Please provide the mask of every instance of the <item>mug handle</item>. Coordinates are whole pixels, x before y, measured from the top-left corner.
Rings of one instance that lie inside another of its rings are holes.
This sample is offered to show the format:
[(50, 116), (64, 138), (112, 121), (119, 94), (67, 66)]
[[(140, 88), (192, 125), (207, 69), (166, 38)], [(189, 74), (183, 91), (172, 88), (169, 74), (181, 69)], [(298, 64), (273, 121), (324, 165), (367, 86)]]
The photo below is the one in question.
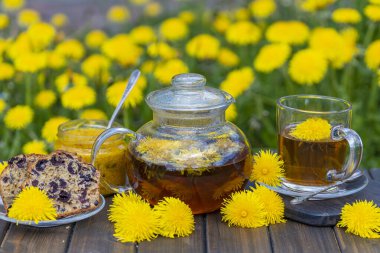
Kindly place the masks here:
[(343, 167), (343, 171), (338, 173), (336, 170), (332, 170), (328, 171), (327, 176), (327, 181), (337, 181), (349, 178), (359, 167), (362, 157), (363, 150), (363, 146), (362, 141), (359, 135), (353, 130), (345, 127), (341, 125), (339, 125), (332, 128), (331, 137), (333, 140), (338, 141), (344, 139), (348, 142), (349, 146), (349, 155), (346, 162)]
[[(141, 135), (129, 129), (123, 128), (109, 128), (102, 132), (97, 138), (94, 143), (92, 147), (91, 156), (91, 163), (94, 167), (96, 158), (102, 144), (109, 138), (117, 134), (120, 134), (128, 136), (132, 140), (141, 138)], [(126, 174), (126, 185), (122, 186), (113, 185), (103, 180), (100, 181), (101, 184), (105, 184), (103, 186), (110, 189), (116, 193), (121, 193), (132, 190), (132, 188), (129, 183), (129, 181)]]

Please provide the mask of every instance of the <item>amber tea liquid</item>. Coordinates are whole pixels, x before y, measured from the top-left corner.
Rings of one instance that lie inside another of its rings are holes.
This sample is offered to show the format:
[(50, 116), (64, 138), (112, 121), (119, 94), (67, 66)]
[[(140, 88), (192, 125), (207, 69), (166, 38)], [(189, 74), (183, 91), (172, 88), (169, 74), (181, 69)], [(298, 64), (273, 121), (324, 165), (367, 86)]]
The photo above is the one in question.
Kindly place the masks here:
[(278, 137), (278, 141), (279, 153), (284, 161), (285, 177), (287, 182), (297, 185), (306, 186), (325, 186), (332, 183), (325, 179), (329, 170), (336, 170), (338, 173), (342, 171), (348, 151), (349, 146), (345, 139), (337, 141), (331, 139), (319, 141), (304, 141), (296, 139), (289, 135), (290, 130), (296, 126), (292, 125), (285, 128), (282, 133)]

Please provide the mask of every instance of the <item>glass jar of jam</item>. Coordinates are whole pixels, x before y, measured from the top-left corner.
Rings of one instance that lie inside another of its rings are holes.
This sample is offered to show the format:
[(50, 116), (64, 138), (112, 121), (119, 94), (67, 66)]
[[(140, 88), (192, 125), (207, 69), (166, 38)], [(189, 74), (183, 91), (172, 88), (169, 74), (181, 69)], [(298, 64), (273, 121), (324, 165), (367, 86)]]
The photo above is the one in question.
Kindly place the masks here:
[[(58, 138), (55, 144), (55, 150), (63, 150), (77, 154), (87, 163), (91, 163), (91, 149), (98, 135), (99, 135), (107, 128), (108, 121), (96, 120), (88, 120), (81, 119), (70, 121), (60, 125), (58, 133)], [(114, 192), (105, 185), (124, 185), (126, 182), (126, 173), (127, 159), (126, 155), (127, 145), (122, 135), (115, 135), (107, 140), (102, 146), (96, 158), (95, 166), (100, 172), (101, 176), (100, 193), (104, 195), (108, 195)]]

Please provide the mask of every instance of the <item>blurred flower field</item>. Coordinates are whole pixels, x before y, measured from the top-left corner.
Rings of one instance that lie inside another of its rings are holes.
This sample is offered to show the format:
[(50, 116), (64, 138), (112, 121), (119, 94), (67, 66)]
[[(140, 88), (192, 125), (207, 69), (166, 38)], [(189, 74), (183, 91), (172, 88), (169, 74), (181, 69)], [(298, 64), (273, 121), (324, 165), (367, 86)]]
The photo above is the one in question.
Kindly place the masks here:
[[(143, 73), (136, 88), (132, 92), (118, 121), (135, 130), (152, 118), (152, 113), (144, 101), (144, 96), (151, 91), (169, 85), (172, 76), (185, 72), (195, 72), (205, 75), (209, 85), (220, 88), (232, 94), (237, 102), (227, 110), (227, 119), (238, 125), (247, 135), (254, 149), (265, 147), (275, 148), (277, 140), (275, 117), (276, 99), (284, 95), (297, 94), (320, 94), (343, 98), (353, 102), (353, 127), (363, 138), (365, 149), (363, 165), (367, 167), (379, 167), (380, 143), (380, 69), (380, 0), (346, 1), (340, 0), (307, 0), (289, 1), (259, 0), (247, 1), (245, 5), (222, 8), (218, 6), (211, 7), (199, 2), (180, 0), (177, 11), (169, 10), (154, 0), (130, 0), (122, 5), (113, 6), (104, 14), (107, 19), (106, 30), (87, 30), (81, 33), (65, 34), (65, 27), (70, 21), (66, 13), (58, 13), (44, 21), (36, 10), (26, 8), (24, 0), (3, 0), (0, 18), (0, 159), (6, 159), (18, 153), (45, 153), (51, 150), (56, 137), (58, 125), (68, 120), (77, 118), (106, 119), (110, 116), (121, 95), (132, 69), (139, 68)], [(131, 16), (137, 12), (139, 17), (131, 22)]]

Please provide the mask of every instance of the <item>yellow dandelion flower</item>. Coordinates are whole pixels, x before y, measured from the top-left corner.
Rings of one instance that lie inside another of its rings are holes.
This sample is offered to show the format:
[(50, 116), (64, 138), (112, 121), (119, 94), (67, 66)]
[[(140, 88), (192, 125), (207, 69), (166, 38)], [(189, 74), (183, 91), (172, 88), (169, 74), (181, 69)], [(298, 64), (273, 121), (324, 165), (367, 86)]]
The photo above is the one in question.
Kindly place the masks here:
[(281, 178), (284, 177), (284, 171), (283, 166), (284, 162), (282, 161), (280, 157), (277, 153), (273, 153), (269, 150), (260, 150), (259, 153), (255, 154), (253, 158), (254, 158), (253, 168), (250, 180), (260, 182), (266, 184), (270, 186), (279, 186), (281, 183)]
[(24, 72), (34, 73), (39, 71), (43, 69), (47, 66), (47, 54), (43, 52), (44, 53), (26, 53), (17, 57), (15, 60), (14, 65), (15, 65), (15, 69), (19, 71)]
[(37, 106), (38, 107), (45, 109), (46, 109), (52, 106), (56, 101), (56, 97), (55, 93), (51, 90), (43, 90), (39, 92), (34, 99), (34, 102)]
[(247, 90), (248, 90), (254, 80), (254, 74), (252, 68), (248, 67), (243, 67), (243, 68), (235, 70), (232, 71), (228, 73), (226, 78), (220, 85), (220, 89), (221, 89), (227, 92), (236, 98), (242, 94)]
[(303, 0), (301, 3), (301, 9), (302, 9), (309, 12), (314, 12), (326, 8), (335, 2), (335, 0)]
[(176, 236), (181, 237), (189, 236), (194, 230), (194, 217), (190, 208), (190, 207), (179, 199), (171, 197), (166, 197), (154, 206), (154, 210), (158, 216), (159, 222), (159, 229), (162, 236), (173, 238)]
[(195, 58), (203, 60), (212, 59), (216, 59), (218, 55), (220, 47), (220, 43), (218, 39), (208, 34), (200, 34), (190, 39), (190, 40), (186, 45), (186, 52), (191, 56)]
[(172, 59), (167, 61), (159, 63), (156, 67), (153, 73), (154, 77), (163, 84), (169, 85), (171, 82), (172, 77), (178, 74), (184, 73), (188, 73), (189, 69), (185, 62), (184, 62), (179, 59)]
[(125, 66), (136, 65), (138, 62), (143, 52), (142, 48), (141, 48), (127, 35), (123, 34), (119, 34), (104, 42), (102, 46), (102, 52), (111, 59), (117, 61), (121, 65)]
[(231, 23), (231, 19), (227, 16), (229, 15), (219, 14), (215, 19), (213, 22), (213, 26), (215, 30), (221, 33), (223, 33), (227, 30)]
[(365, 60), (367, 67), (374, 70), (380, 67), (380, 57), (378, 57), (380, 54), (380, 40), (375, 40), (377, 41), (373, 41), (368, 47), (365, 52)]
[(225, 36), (227, 41), (232, 44), (240, 45), (244, 45), (255, 44), (260, 40), (261, 36), (261, 32), (260, 28), (256, 25), (249, 21), (240, 21), (233, 24), (232, 24), (227, 28)]
[(341, 210), (341, 219), (336, 226), (340, 227), (347, 227), (346, 232), (349, 232), (364, 238), (380, 238), (380, 208), (372, 201), (363, 200), (365, 201), (355, 201), (354, 203), (350, 204), (347, 203)]
[(370, 0), (368, 1), (372, 4), (375, 4), (380, 5), (380, 0)]
[(147, 4), (144, 9), (144, 15), (148, 16), (149, 17), (156, 17), (161, 14), (162, 10), (162, 6), (161, 5), (159, 2), (151, 2)]
[(84, 56), (84, 52), (85, 52), (84, 48), (80, 41), (74, 39), (70, 39), (65, 41), (64, 41), (57, 45), (56, 50), (56, 52), (66, 57), (67, 58), (75, 60), (79, 60)]
[(56, 220), (57, 214), (53, 201), (49, 198), (45, 192), (41, 190), (36, 187), (26, 187), (17, 195), (11, 207), (8, 211), (8, 216), (17, 220), (22, 221), (33, 221), (38, 224), (38, 222), (43, 221), (52, 220)]
[(169, 41), (177, 41), (182, 39), (186, 37), (189, 31), (187, 26), (185, 22), (178, 18), (171, 18), (164, 20), (161, 24), (159, 28), (160, 34), (163, 38)]
[(146, 45), (155, 41), (157, 40), (156, 35), (154, 31), (150, 26), (145, 25), (141, 25), (134, 28), (130, 31), (130, 36), (133, 41), (138, 44), (145, 45)]
[(149, 204), (133, 193), (116, 195), (110, 208), (109, 213), (109, 220), (114, 222), (115, 228), (114, 236), (121, 242), (140, 242), (144, 240), (150, 240), (157, 237), (158, 232), (158, 224), (159, 222), (157, 214), (151, 209)]
[(250, 5), (250, 9), (252, 13), (253, 16), (260, 19), (266, 18), (270, 16), (275, 12), (276, 8), (276, 4), (274, 0), (254, 0)]
[(61, 98), (63, 107), (69, 109), (78, 110), (86, 106), (93, 105), (96, 101), (96, 93), (94, 89), (88, 86), (74, 86), (63, 93)]
[(33, 109), (28, 106), (24, 105), (18, 105), (8, 110), (4, 118), (4, 122), (7, 128), (10, 129), (18, 130), (26, 128), (32, 121), (34, 116), (34, 112)]
[[(107, 88), (106, 95), (107, 100), (109, 104), (116, 107), (121, 98), (122, 94), (125, 89), (127, 81), (120, 81), (113, 84), (109, 87)], [(130, 107), (134, 108), (143, 101), (144, 96), (141, 88), (137, 86), (135, 86), (122, 106), (126, 107)]]
[(22, 9), (18, 14), (18, 19), (17, 17), (18, 23), (19, 25), (23, 27), (27, 27), (31, 25), (40, 21), (40, 13), (32, 9)]
[(41, 134), (44, 139), (48, 142), (53, 143), (57, 138), (58, 131), (58, 127), (62, 124), (68, 121), (69, 121), (69, 119), (65, 117), (57, 116), (59, 117), (54, 117), (45, 122), (44, 126), (42, 128)]
[(229, 226), (238, 226), (248, 228), (255, 228), (267, 225), (266, 224), (266, 213), (264, 209), (264, 205), (261, 201), (260, 198), (251, 191), (239, 191), (231, 194), (230, 198), (224, 200), (221, 207), (220, 212), (222, 215), (222, 221), (227, 222)]
[(308, 39), (309, 35), (309, 30), (308, 26), (304, 23), (299, 21), (277, 21), (269, 26), (266, 32), (266, 39), (271, 42), (276, 43), (285, 43), (295, 45), (300, 45), (304, 43)]
[(231, 104), (227, 109), (226, 111), (226, 115), (225, 116), (227, 121), (234, 121), (236, 119), (237, 115), (237, 109), (235, 104)]
[(19, 9), (23, 7), (25, 2), (23, 1), (25, 0), (3, 0), (2, 3), (2, 5), (3, 9), (11, 11), (14, 11)]
[(56, 78), (55, 83), (56, 86), (58, 91), (62, 93), (63, 92), (67, 90), (70, 86), (87, 86), (88, 82), (85, 76), (84, 76), (80, 74), (68, 71), (60, 75)]
[(49, 24), (41, 22), (33, 24), (28, 28), (27, 33), (29, 40), (33, 49), (38, 51), (44, 49), (50, 45), (54, 38), (56, 33), (54, 27)]
[(104, 31), (100, 30), (93, 30), (86, 35), (85, 40), (85, 44), (90, 48), (96, 49), (97, 48), (101, 47), (101, 46), (108, 38), (107, 34)]
[(11, 65), (7, 63), (2, 63), (4, 62), (0, 63), (0, 80), (7, 80), (11, 79), (14, 75), (15, 71), (12, 65)]
[(0, 38), (0, 55), (3, 55), (4, 52), (6, 52), (11, 43), (12, 42), (8, 39), (4, 39)]
[(5, 101), (5, 100), (0, 98), (0, 114), (2, 114), (5, 109), (7, 105)]
[(266, 218), (267, 224), (285, 223), (284, 215), (285, 205), (280, 195), (264, 186), (259, 186), (261, 185), (256, 184), (255, 188), (251, 187), (250, 188), (256, 196), (257, 195), (260, 199), (260, 200), (264, 205), (264, 209), (266, 213)]
[(311, 49), (305, 49), (299, 51), (292, 56), (294, 57), (290, 60), (289, 69), (289, 74), (291, 78), (295, 81), (300, 84), (308, 85), (312, 85), (319, 82), (323, 79), (326, 74), (328, 66), (328, 62), (318, 51)]
[(86, 109), (88, 110), (84, 110), (80, 115), (81, 120), (82, 119), (103, 120), (107, 120), (107, 118), (106, 114), (102, 111), (98, 109)]
[(32, 49), (30, 44), (29, 39), (25, 31), (19, 34), (19, 35), (13, 43), (8, 43), (6, 46), (6, 52), (9, 57), (14, 61), (15, 61), (18, 56), (21, 56), (25, 54), (29, 54), (30, 53)]
[(348, 27), (340, 31), (340, 33), (344, 40), (348, 42), (348, 44), (355, 46), (355, 45), (359, 38), (359, 34), (357, 30), (356, 29), (351, 27)]
[(115, 5), (110, 8), (107, 13), (107, 19), (112, 22), (117, 23), (122, 23), (126, 21), (130, 18), (130, 13), (129, 9), (125, 6), (119, 5)]
[(0, 161), (0, 175), (4, 169), (8, 166), (8, 162), (6, 161)]
[(285, 63), (289, 56), (291, 52), (291, 47), (287, 44), (270, 44), (262, 47), (259, 52), (255, 59), (253, 64), (256, 70), (267, 73), (269, 73), (276, 69), (280, 68)]
[(63, 13), (58, 13), (54, 14), (51, 18), (51, 22), (54, 26), (60, 28), (58, 27), (62, 27), (66, 25), (67, 25), (68, 21), (68, 17)]
[(361, 20), (361, 16), (359, 12), (355, 9), (351, 8), (339, 8), (335, 10), (334, 10), (331, 17), (332, 17), (332, 20), (337, 23), (346, 23), (355, 24), (360, 22)]
[(36, 140), (32, 140), (34, 141), (27, 142), (27, 143), (23, 145), (22, 150), (24, 154), (47, 154), (46, 147), (45, 143), (42, 141)]
[(368, 18), (373, 21), (376, 22), (380, 21), (380, 6), (376, 5), (369, 5), (364, 8), (364, 13), (367, 17)]
[(0, 30), (2, 30), (8, 27), (9, 23), (9, 17), (5, 14), (0, 14)]
[(66, 66), (66, 61), (65, 57), (58, 53), (54, 51), (47, 51), (47, 67), (48, 67), (52, 69), (58, 69), (62, 68)]
[(217, 59), (220, 64), (226, 67), (233, 67), (239, 64), (240, 60), (237, 54), (236, 54), (231, 50), (227, 48), (221, 48)]
[(140, 68), (142, 73), (146, 74), (151, 73), (153, 72), (156, 64), (155, 61), (151, 60), (147, 60), (143, 62)]
[(109, 78), (110, 74), (109, 73), (109, 69), (111, 64), (110, 60), (102, 55), (98, 54), (93, 54), (84, 60), (81, 65), (81, 68), (84, 74), (85, 74), (90, 78), (98, 80), (103, 83), (106, 83)]
[(330, 139), (331, 131), (332, 126), (331, 126), (327, 120), (320, 118), (316, 118), (312, 117), (314, 118), (309, 118), (306, 120), (300, 123), (290, 131), (290, 135), (295, 138), (301, 140), (312, 141), (316, 141)]
[(178, 54), (176, 50), (165, 42), (156, 42), (158, 43), (153, 43), (148, 46), (147, 51), (148, 55), (151, 57), (159, 57), (165, 60), (170, 60), (168, 59), (176, 58)]
[(179, 18), (185, 22), (185, 23), (190, 24), (194, 22), (195, 18), (195, 14), (191, 11), (182, 11), (178, 14), (178, 18)]
[(250, 16), (250, 10), (246, 8), (239, 8), (235, 10), (234, 9), (233, 14), (234, 16), (237, 21), (242, 21), (249, 20)]

